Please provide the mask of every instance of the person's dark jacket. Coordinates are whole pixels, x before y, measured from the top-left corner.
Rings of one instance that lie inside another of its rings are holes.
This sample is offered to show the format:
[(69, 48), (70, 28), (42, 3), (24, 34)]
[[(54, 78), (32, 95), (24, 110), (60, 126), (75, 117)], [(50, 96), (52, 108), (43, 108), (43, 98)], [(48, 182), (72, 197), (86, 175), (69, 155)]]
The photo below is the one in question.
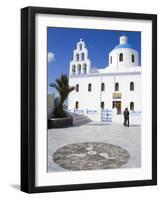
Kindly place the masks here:
[(130, 111), (126, 110), (124, 112), (124, 116), (127, 120), (129, 117), (129, 112)]

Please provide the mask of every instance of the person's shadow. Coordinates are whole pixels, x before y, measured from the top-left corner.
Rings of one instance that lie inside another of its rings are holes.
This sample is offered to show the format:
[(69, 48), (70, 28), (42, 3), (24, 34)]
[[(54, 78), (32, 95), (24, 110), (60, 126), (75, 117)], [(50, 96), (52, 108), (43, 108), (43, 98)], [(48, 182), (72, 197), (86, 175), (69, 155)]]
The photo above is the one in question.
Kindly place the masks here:
[(140, 127), (142, 125), (136, 124), (131, 124), (133, 125), (129, 125), (129, 127)]

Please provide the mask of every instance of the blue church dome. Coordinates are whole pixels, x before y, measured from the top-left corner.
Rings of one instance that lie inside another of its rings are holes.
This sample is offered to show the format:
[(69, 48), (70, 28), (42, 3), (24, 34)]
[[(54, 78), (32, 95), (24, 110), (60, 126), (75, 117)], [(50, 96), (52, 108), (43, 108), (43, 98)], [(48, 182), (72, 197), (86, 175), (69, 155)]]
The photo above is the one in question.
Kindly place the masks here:
[(125, 48), (129, 48), (133, 49), (131, 45), (129, 44), (120, 44), (115, 47), (114, 48), (114, 49)]
[(123, 34), (120, 38), (120, 40), (118, 45), (113, 48), (115, 49), (113, 50), (122, 48), (135, 49), (129, 44), (128, 43), (128, 37), (124, 35)]

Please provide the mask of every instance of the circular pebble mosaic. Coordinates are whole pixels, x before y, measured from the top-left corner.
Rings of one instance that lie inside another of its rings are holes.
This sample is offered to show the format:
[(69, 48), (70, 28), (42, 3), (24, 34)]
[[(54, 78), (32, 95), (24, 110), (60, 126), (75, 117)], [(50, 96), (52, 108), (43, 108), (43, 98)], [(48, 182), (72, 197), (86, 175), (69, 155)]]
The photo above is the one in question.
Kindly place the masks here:
[(57, 150), (53, 155), (53, 161), (60, 166), (66, 169), (74, 171), (79, 170), (110, 169), (115, 168), (119, 168), (123, 165), (127, 163), (130, 157), (128, 151), (122, 148), (122, 147), (111, 144), (106, 143), (94, 142), (86, 142), (84, 143), (80, 143), (70, 144), (62, 147)]

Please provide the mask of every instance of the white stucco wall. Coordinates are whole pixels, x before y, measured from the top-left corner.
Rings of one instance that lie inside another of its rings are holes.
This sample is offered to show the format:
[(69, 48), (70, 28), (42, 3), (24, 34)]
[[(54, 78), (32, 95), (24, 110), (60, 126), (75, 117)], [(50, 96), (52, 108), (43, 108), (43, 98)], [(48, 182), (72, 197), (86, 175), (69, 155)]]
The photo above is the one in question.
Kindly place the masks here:
[[(68, 109), (72, 110), (75, 109), (75, 102), (78, 101), (79, 103), (79, 109), (82, 110), (87, 110), (85, 109), (94, 110), (100, 110), (100, 105), (101, 101), (103, 101), (105, 105), (105, 109), (112, 109), (112, 102), (115, 101), (121, 101), (121, 111), (123, 111), (127, 106), (130, 110), (130, 102), (134, 102), (134, 110), (137, 111), (141, 111), (141, 73), (124, 73), (116, 74), (118, 73), (114, 74), (106, 74), (102, 75), (98, 74), (94, 76), (94, 75), (71, 77), (69, 83), (72, 86), (76, 86), (74, 85), (79, 84), (79, 92), (74, 91), (70, 93), (68, 100)], [(115, 83), (118, 82), (119, 84), (119, 91), (115, 92), (117, 93), (117, 92), (122, 94), (122, 98), (120, 99), (113, 99), (112, 95), (115, 91)], [(130, 91), (130, 82), (134, 82), (134, 91)], [(101, 83), (105, 83), (105, 91), (101, 91)], [(88, 84), (91, 83), (92, 85), (92, 90), (90, 93), (88, 90)]]

